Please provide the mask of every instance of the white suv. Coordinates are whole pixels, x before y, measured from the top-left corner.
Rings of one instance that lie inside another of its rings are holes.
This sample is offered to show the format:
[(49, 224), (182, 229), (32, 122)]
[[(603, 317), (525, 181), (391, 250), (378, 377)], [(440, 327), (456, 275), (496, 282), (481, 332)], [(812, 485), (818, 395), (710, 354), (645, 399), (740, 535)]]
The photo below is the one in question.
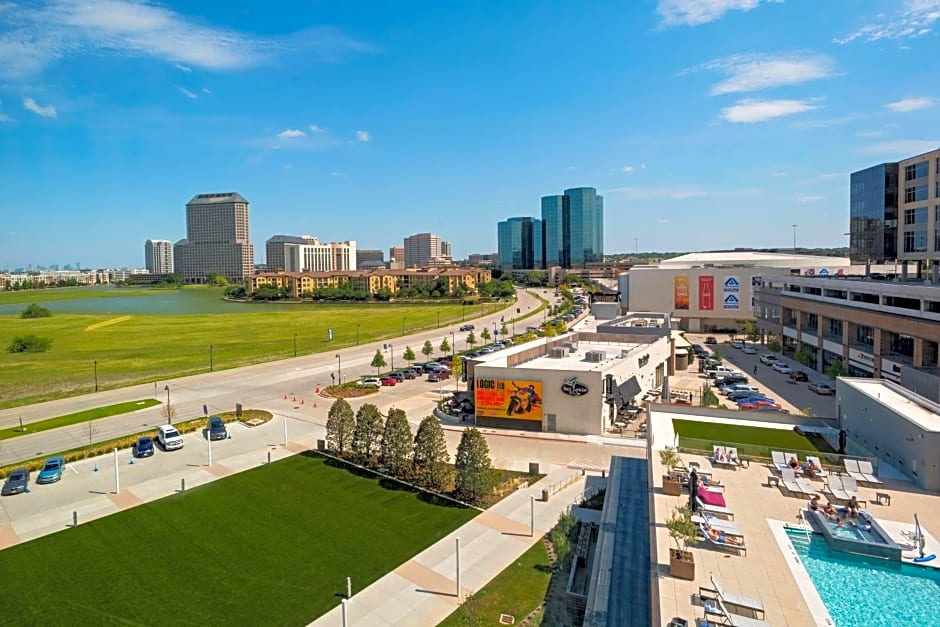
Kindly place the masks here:
[(158, 427), (157, 438), (158, 443), (167, 451), (183, 448), (184, 444), (183, 436), (171, 425), (161, 425)]
[(776, 355), (769, 353), (760, 356), (759, 361), (766, 365), (771, 365), (777, 361), (778, 359)]

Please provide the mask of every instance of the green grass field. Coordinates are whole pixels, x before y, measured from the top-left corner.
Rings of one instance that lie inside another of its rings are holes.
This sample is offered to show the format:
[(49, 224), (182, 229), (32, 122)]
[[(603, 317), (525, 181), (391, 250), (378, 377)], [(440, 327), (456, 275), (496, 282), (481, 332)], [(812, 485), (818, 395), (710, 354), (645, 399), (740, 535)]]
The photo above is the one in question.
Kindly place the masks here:
[(31, 303), (40, 303), (52, 301), (89, 299), (157, 295), (164, 292), (160, 290), (124, 288), (111, 290), (106, 290), (78, 287), (56, 288), (15, 291), (0, 291), (0, 305), (24, 304), (24, 307)]
[(147, 398), (136, 401), (130, 401), (91, 409), (64, 415), (36, 422), (28, 423), (26, 431), (21, 431), (19, 426), (0, 430), (0, 440), (11, 438), (61, 427), (76, 424), (131, 412), (161, 404), (159, 400)]
[(3, 625), (59, 624), (80, 625), (303, 625), (340, 603), (347, 575), (352, 577), (354, 591), (362, 589), (476, 515), (476, 510), (431, 504), (412, 491), (380, 488), (378, 482), (329, 465), (323, 459), (312, 454), (297, 456), (1, 551), (0, 579), (6, 583), (8, 593), (2, 605)]
[(447, 618), (438, 627), (460, 627), (464, 625), (499, 625), (500, 614), (508, 614), (514, 616), (517, 623), (534, 611), (545, 598), (551, 578), (549, 557), (544, 542), (539, 541), (468, 600)]
[[(209, 371), (211, 344), (214, 369), (218, 370), (293, 357), (295, 333), (298, 356), (326, 350), (334, 351), (355, 345), (358, 325), (360, 343), (402, 336), (403, 318), (406, 333), (441, 326), (441, 338), (450, 337), (447, 325), (494, 311), (497, 305), (462, 306), (458, 304), (440, 305), (354, 304), (346, 305), (311, 305), (307, 308), (288, 311), (265, 311), (263, 304), (252, 312), (184, 315), (111, 315), (57, 314), (49, 318), (23, 320), (16, 314), (0, 315), (0, 409), (93, 391), (95, 360), (100, 390)], [(53, 339), (52, 349), (45, 353), (9, 353), (5, 350), (15, 336), (30, 333)], [(327, 341), (330, 327), (334, 333), (334, 342)], [(399, 358), (406, 346), (395, 346)], [(420, 346), (411, 347), (420, 355)], [(466, 337), (457, 336), (460, 345)]]
[(736, 425), (730, 425), (684, 420), (673, 420), (674, 428), (679, 435), (679, 447), (711, 452), (713, 445), (724, 445), (737, 446), (739, 454), (757, 457), (769, 458), (771, 451), (791, 452), (802, 451), (819, 451), (825, 453), (833, 452), (823, 439), (817, 438), (808, 438), (796, 433), (791, 429), (777, 429)]

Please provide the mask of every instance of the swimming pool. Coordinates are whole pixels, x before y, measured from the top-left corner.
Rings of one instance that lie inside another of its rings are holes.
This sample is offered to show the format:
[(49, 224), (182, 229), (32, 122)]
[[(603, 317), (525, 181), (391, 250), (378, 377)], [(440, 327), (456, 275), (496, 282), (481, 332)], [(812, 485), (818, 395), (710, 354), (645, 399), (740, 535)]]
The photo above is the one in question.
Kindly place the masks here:
[(804, 533), (788, 532), (789, 539), (837, 627), (865, 626), (934, 625), (940, 615), (940, 570), (916, 566), (832, 551), (821, 537), (815, 536), (809, 541)]

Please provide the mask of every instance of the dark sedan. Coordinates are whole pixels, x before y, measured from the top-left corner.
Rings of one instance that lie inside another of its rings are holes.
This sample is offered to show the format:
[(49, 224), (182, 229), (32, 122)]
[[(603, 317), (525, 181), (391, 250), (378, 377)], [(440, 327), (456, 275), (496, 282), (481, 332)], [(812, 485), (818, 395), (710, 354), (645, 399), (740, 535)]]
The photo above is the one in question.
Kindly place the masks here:
[(226, 427), (221, 417), (217, 416), (213, 416), (209, 418), (208, 434), (210, 440), (217, 440), (226, 439), (228, 435)]
[(27, 491), (29, 480), (29, 471), (23, 467), (12, 471), (6, 480), (0, 492), (3, 496), (13, 495), (23, 493)]
[(132, 453), (133, 452), (134, 457), (140, 458), (152, 456), (154, 453), (154, 446), (153, 439), (149, 436), (142, 436), (135, 442)]

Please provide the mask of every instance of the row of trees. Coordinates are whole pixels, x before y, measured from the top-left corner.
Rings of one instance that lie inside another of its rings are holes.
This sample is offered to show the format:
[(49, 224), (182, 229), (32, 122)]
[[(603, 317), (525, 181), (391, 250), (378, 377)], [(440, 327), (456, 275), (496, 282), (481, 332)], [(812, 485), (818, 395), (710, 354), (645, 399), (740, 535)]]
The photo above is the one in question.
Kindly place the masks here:
[(19, 291), (62, 287), (75, 287), (81, 285), (75, 278), (70, 278), (66, 279), (61, 279), (54, 281), (26, 280), (10, 282), (6, 289), (10, 291)]
[[(302, 292), (301, 298), (317, 301), (356, 301), (360, 302), (372, 299), (380, 301), (388, 301), (393, 298), (402, 299), (451, 298), (462, 298), (471, 292), (461, 282), (454, 290), (450, 290), (447, 279), (440, 278), (432, 283), (406, 286), (400, 281), (394, 294), (389, 287), (382, 287), (372, 295), (366, 290), (357, 288), (348, 280), (341, 281), (338, 285), (319, 288)], [(514, 288), (511, 280), (493, 281), (478, 285), (478, 292), (482, 297), (507, 298), (513, 296)], [(292, 298), (290, 291), (287, 287), (278, 287), (271, 285), (262, 285), (251, 293), (251, 298), (255, 300), (278, 300)], [(245, 290), (242, 286), (239, 291), (233, 286), (230, 290), (226, 290), (226, 295), (236, 298), (245, 297)]]
[(339, 398), (330, 408), (326, 425), (328, 449), (337, 456), (371, 468), (384, 467), (390, 475), (416, 484), (434, 492), (447, 492), (453, 485), (453, 495), (462, 500), (476, 504), (489, 493), (492, 487), (492, 468), (487, 444), (481, 433), (475, 429), (465, 429), (458, 447), (455, 464), (451, 466), (443, 431), (437, 419), (431, 415), (423, 419), (414, 435), (404, 410), (392, 408), (384, 420), (376, 405), (364, 403), (355, 414), (347, 401)]
[(50, 310), (35, 303), (32, 303), (25, 308), (19, 316), (23, 319), (31, 319), (52, 317), (52, 314)]

